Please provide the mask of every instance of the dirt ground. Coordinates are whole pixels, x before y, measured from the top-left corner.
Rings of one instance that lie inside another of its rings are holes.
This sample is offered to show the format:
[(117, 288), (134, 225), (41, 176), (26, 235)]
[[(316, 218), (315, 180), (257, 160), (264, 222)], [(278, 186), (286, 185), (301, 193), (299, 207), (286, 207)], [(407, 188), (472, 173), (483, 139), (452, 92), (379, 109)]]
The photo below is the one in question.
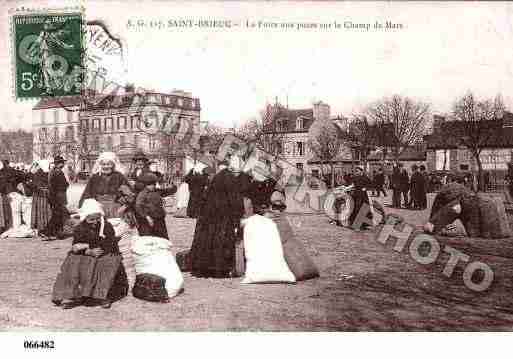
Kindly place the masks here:
[[(401, 254), (393, 250), (394, 240), (382, 246), (375, 238), (377, 229), (359, 232), (330, 225), (326, 217), (321, 215), (289, 215), (295, 233), (304, 243), (321, 272), (320, 278), (294, 284), (240, 285), (241, 279), (196, 279), (185, 273), (185, 292), (167, 304), (158, 304), (141, 301), (129, 296), (116, 303), (108, 310), (91, 307), (81, 307), (65, 311), (50, 302), (52, 286), (60, 266), (70, 246), (70, 240), (44, 242), (39, 239), (9, 239), (0, 241), (0, 330), (107, 331), (355, 331), (370, 330), (374, 331), (497, 330), (511, 330), (513, 326), (513, 301), (511, 297), (513, 264), (510, 240), (494, 241), (459, 239), (439, 239), (442, 247), (448, 243), (460, 249), (474, 260), (480, 260), (491, 266), (495, 274), (494, 282), (486, 292), (474, 292), (464, 286), (462, 278), (463, 266), (459, 265), (450, 279), (441, 274), (449, 255), (442, 254), (433, 265), (420, 265), (409, 256), (408, 244)], [(168, 218), (168, 229), (176, 252), (188, 248), (192, 240), (195, 220)], [(421, 224), (428, 218), (427, 211), (393, 210), (405, 217), (410, 224)], [(388, 196), (384, 203), (391, 202)]]

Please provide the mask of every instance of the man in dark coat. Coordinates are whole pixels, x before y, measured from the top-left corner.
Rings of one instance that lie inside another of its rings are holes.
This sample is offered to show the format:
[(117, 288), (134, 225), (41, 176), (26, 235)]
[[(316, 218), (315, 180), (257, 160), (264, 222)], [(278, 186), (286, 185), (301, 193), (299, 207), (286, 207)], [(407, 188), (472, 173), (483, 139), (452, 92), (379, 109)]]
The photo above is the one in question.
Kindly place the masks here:
[(421, 209), (426, 209), (427, 207), (427, 195), (429, 183), (429, 177), (426, 171), (426, 167), (424, 165), (420, 165), (420, 174), (421, 174), (424, 181), (424, 185), (421, 192), (420, 193), (420, 205)]
[(149, 158), (145, 155), (143, 151), (137, 151), (132, 160), (133, 160), (135, 166), (134, 170), (130, 173), (128, 177), (137, 195), (146, 186), (138, 179), (142, 176), (147, 173), (151, 173), (151, 170), (149, 168)]
[(66, 193), (69, 186), (69, 184), (62, 170), (65, 164), (64, 158), (60, 156), (56, 156), (54, 159), (54, 167), (50, 172), (48, 176), (49, 180), (49, 194), (48, 198), (52, 213), (51, 218), (48, 224), (47, 232), (45, 234), (49, 237), (48, 239), (52, 240), (62, 236), (64, 221), (68, 214), (66, 207), (67, 201)]
[(376, 194), (376, 195), (378, 198), (382, 192), (384, 197), (386, 197), (386, 193), (384, 189), (385, 179), (384, 173), (382, 168), (379, 168), (377, 173), (374, 178)]
[(369, 199), (367, 194), (367, 190), (371, 184), (371, 182), (367, 175), (366, 175), (361, 167), (357, 167), (355, 176), (353, 178), (353, 182), (354, 188), (351, 194), (354, 201), (354, 207), (349, 219), (349, 223), (352, 225), (364, 203), (369, 205)]
[(393, 192), (392, 203), (392, 207), (396, 208), (400, 208), (401, 206), (401, 176), (400, 169), (399, 165), (394, 165), (391, 177), (391, 185)]

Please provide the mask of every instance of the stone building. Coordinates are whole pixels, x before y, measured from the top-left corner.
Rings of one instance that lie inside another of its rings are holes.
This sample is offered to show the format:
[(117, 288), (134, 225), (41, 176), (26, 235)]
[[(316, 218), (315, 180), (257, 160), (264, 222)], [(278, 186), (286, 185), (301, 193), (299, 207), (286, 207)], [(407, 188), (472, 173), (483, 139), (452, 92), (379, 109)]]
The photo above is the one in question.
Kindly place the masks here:
[[(445, 116), (435, 115), (433, 119), (433, 129), (431, 134), (425, 136), (425, 140), (427, 147), (427, 166), (429, 171), (444, 170), (453, 172), (466, 171), (477, 171), (477, 164), (470, 152), (461, 142), (461, 122), (453, 119), (449, 116)], [(494, 125), (494, 132), (484, 145), (480, 157), (483, 169), (493, 174), (495, 178), (502, 179), (507, 170), (508, 164), (512, 161), (513, 145), (513, 113), (509, 112), (504, 112), (503, 118), (494, 120), (498, 122)]]
[[(194, 151), (187, 145), (200, 136), (200, 101), (189, 93), (181, 91), (175, 91), (169, 94), (153, 92), (137, 93), (128, 91), (122, 94), (114, 96), (98, 96), (85, 100), (81, 97), (58, 99), (42, 99), (33, 109), (34, 145), (34, 156), (38, 158), (50, 157), (57, 153), (61, 153), (74, 163), (75, 170), (89, 172), (99, 153), (103, 151), (112, 151), (117, 153), (122, 163), (130, 168), (133, 155), (137, 150), (143, 150), (153, 160), (158, 163), (161, 171), (182, 174), (185, 168), (185, 157)], [(160, 131), (164, 127), (166, 131)]]
[[(264, 130), (269, 136), (273, 136), (275, 140), (279, 142), (279, 155), (293, 167), (302, 171), (302, 173), (318, 177), (322, 172), (320, 168), (321, 164), (309, 147), (308, 142), (311, 137), (310, 130), (315, 121), (329, 121), (333, 123), (333, 130), (337, 131), (337, 135), (342, 135), (343, 127), (346, 126), (347, 119), (340, 117), (332, 118), (330, 112), (330, 106), (322, 102), (315, 102), (311, 108), (303, 109), (290, 109), (278, 104), (270, 105), (267, 110), (268, 117), (266, 120)], [(342, 167), (352, 162), (352, 154), (343, 145), (340, 150), (340, 154), (334, 159), (336, 169), (340, 171)]]

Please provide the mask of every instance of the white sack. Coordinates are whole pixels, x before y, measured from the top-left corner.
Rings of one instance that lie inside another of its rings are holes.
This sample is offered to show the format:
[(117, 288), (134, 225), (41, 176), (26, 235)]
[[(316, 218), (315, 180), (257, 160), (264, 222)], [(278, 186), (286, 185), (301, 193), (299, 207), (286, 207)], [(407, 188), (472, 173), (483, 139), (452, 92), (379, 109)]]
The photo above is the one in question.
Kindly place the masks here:
[(129, 284), (132, 286), (135, 282), (136, 273), (135, 268), (135, 260), (131, 250), (134, 238), (139, 236), (137, 228), (131, 228), (126, 222), (119, 218), (111, 218), (107, 220), (112, 224), (114, 229), (116, 236), (121, 238), (118, 243), (119, 249), (123, 259), (123, 263), (125, 268)]
[(166, 280), (165, 285), (169, 298), (176, 296), (180, 292), (183, 287), (184, 280), (175, 258), (171, 250), (171, 243), (169, 240), (157, 237), (147, 236), (134, 237), (132, 247), (132, 252), (135, 259), (135, 270), (137, 274), (152, 274), (160, 276)]
[(4, 232), (0, 235), (0, 238), (24, 238), (35, 237), (36, 235), (36, 231), (32, 229), (27, 225), (23, 224), (16, 227), (11, 228)]
[(182, 182), (178, 188), (176, 194), (176, 209), (185, 208), (189, 205), (188, 204), (190, 196), (189, 187), (187, 183), (183, 182)]
[(246, 260), (246, 272), (242, 284), (280, 282), (295, 283), (296, 279), (294, 275), (290, 270), (285, 260), (279, 233), (276, 225), (271, 219), (258, 215), (254, 215), (244, 220), (244, 248)]

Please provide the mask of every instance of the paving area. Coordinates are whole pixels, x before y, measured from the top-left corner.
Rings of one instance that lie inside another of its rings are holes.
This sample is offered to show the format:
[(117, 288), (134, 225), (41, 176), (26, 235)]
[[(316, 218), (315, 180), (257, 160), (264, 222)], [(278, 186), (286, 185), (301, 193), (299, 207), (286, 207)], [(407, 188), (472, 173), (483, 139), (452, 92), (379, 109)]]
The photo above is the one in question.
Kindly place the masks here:
[[(111, 309), (84, 307), (66, 310), (53, 306), (50, 300), (53, 282), (70, 245), (70, 240), (44, 242), (37, 238), (9, 239), (0, 241), (0, 328), (4, 330), (45, 330), (68, 331), (78, 330), (131, 331), (310, 331), (467, 330), (513, 330), (513, 301), (512, 297), (513, 249), (509, 240), (439, 239), (442, 247), (449, 244), (469, 255), (472, 260), (481, 260), (493, 268), (495, 275), (493, 284), (484, 292), (474, 292), (464, 286), (462, 278), (463, 266), (459, 265), (450, 279), (441, 274), (449, 255), (441, 254), (434, 264), (420, 265), (408, 255), (408, 244), (401, 254), (393, 250), (394, 239), (384, 245), (375, 240), (378, 229), (358, 232), (328, 224), (327, 217), (320, 215), (290, 215), (289, 217), (296, 234), (305, 245), (321, 272), (322, 277), (292, 285), (278, 284), (240, 285), (241, 279), (196, 279), (185, 273), (185, 292), (167, 304), (158, 304), (141, 301), (129, 296), (113, 304)], [(168, 228), (175, 250), (179, 251), (190, 246), (194, 229), (194, 220), (169, 217)], [(428, 217), (427, 211), (394, 210), (412, 224), (422, 224)], [(389, 197), (383, 203), (391, 202)]]

